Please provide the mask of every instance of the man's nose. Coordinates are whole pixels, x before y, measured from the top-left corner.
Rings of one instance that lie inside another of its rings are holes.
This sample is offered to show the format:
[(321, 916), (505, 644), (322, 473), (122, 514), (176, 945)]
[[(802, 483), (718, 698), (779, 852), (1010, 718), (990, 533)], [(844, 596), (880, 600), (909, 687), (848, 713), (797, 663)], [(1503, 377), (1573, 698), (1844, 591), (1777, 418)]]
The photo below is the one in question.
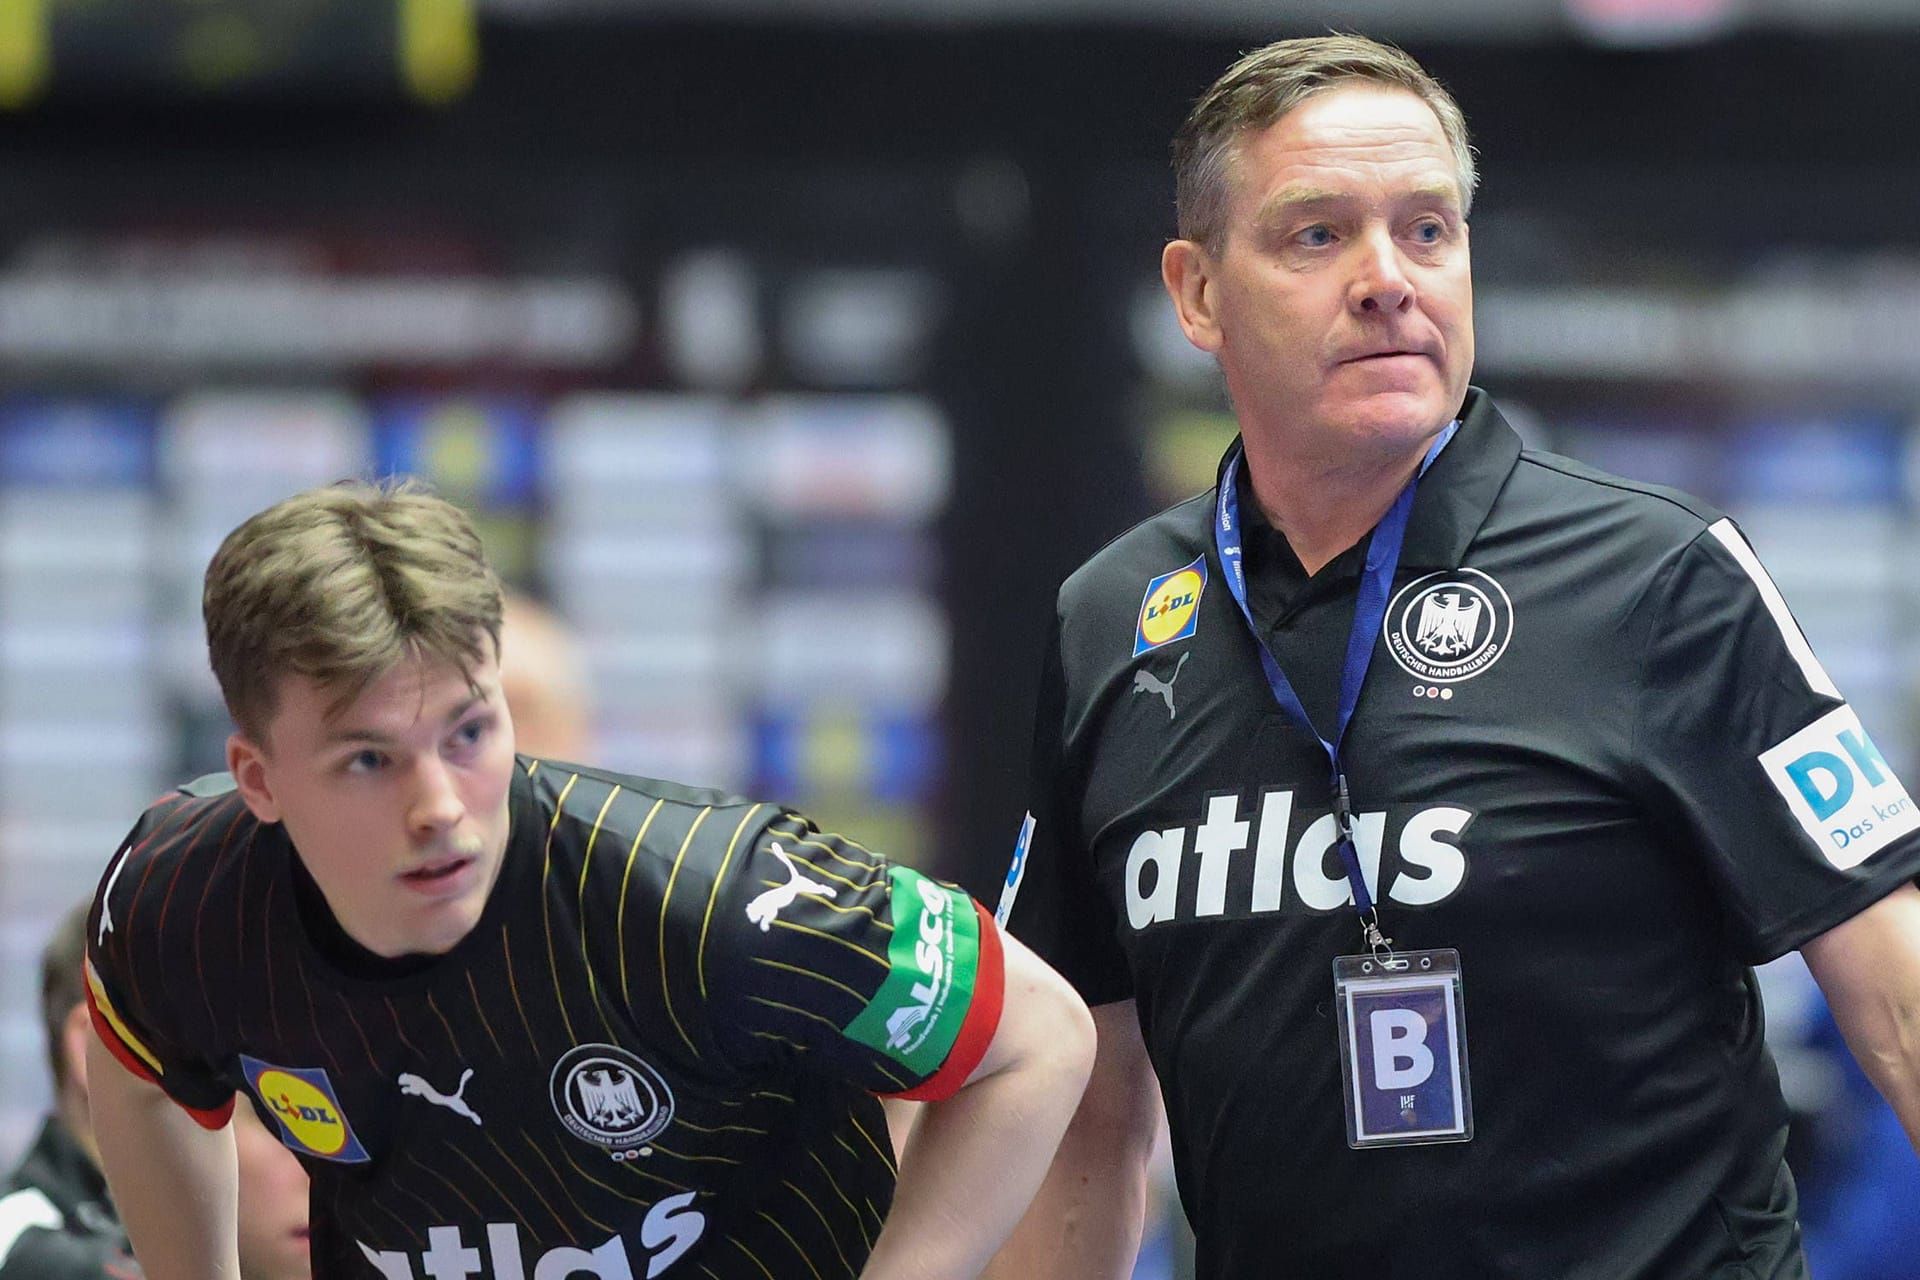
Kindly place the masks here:
[(1355, 249), (1360, 258), (1349, 291), (1349, 306), (1357, 312), (1388, 313), (1404, 311), (1410, 308), (1415, 298), (1415, 290), (1399, 248), (1389, 230), (1383, 227), (1372, 230), (1362, 237)]
[(452, 775), (445, 763), (437, 758), (430, 758), (416, 767), (412, 799), (408, 819), (410, 828), (422, 835), (431, 835), (447, 830), (459, 822), (465, 815), (464, 805), (455, 787)]

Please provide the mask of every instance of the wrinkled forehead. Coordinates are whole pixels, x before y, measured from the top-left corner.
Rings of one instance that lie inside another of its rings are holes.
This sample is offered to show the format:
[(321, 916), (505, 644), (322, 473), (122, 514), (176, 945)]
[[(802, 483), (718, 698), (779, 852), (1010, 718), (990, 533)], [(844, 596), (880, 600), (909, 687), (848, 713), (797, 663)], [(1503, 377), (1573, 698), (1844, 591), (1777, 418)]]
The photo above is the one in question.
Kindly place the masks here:
[(1274, 185), (1291, 181), (1309, 188), (1333, 189), (1355, 180), (1391, 183), (1449, 196), (1457, 203), (1463, 198), (1459, 160), (1438, 116), (1429, 104), (1409, 90), (1364, 81), (1335, 85), (1316, 92), (1264, 127), (1245, 130), (1235, 139), (1230, 168), (1238, 195), (1251, 190), (1263, 200)]

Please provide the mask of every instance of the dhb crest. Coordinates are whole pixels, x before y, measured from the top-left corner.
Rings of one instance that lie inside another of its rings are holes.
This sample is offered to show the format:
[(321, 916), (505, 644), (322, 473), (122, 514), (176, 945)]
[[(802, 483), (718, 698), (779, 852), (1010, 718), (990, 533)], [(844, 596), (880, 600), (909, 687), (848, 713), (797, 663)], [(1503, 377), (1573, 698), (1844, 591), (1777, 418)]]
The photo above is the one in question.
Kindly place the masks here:
[(1489, 575), (1473, 568), (1430, 573), (1402, 587), (1390, 604), (1383, 622), (1384, 642), (1400, 667), (1420, 681), (1447, 684), (1466, 680), (1487, 671), (1511, 645), (1514, 622), (1513, 606), (1503, 587)]
[(550, 1096), (557, 1116), (573, 1136), (610, 1150), (616, 1161), (648, 1153), (646, 1145), (668, 1127), (674, 1115), (674, 1098), (663, 1076), (628, 1050), (606, 1044), (577, 1045), (557, 1062), (550, 1077)]

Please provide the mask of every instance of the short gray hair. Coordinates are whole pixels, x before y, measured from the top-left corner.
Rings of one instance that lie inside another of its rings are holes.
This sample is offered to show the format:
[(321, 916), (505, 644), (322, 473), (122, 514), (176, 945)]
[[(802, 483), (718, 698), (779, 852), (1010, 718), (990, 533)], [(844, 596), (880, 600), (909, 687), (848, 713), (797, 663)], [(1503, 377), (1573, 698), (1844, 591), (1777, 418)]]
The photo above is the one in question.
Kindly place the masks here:
[(1464, 115), (1450, 93), (1405, 52), (1358, 35), (1330, 35), (1278, 41), (1240, 57), (1198, 100), (1173, 139), (1178, 234), (1216, 254), (1220, 249), (1239, 141), (1245, 134), (1269, 127), (1314, 94), (1349, 83), (1371, 83), (1411, 91), (1433, 110), (1454, 153), (1464, 213), (1470, 206), (1478, 178)]

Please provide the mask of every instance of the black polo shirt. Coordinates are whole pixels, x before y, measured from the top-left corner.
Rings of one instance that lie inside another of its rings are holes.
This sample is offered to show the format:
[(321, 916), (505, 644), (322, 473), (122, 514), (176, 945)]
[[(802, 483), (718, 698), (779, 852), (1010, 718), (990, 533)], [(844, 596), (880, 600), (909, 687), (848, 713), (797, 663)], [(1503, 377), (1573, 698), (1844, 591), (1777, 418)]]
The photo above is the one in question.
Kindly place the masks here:
[[(1361, 947), (1333, 836), (1325, 752), (1277, 708), (1213, 547), (1213, 493), (1167, 509), (1106, 546), (1063, 585), (1037, 714), (1033, 840), (1011, 878), (1011, 927), (1098, 1004), (1132, 998), (1168, 1105), (1179, 1182), (1205, 1277), (1670, 1278), (1803, 1276), (1782, 1105), (1750, 966), (1802, 945), (1920, 873), (1920, 816), (1827, 676), (1735, 526), (1695, 500), (1522, 448), (1487, 396), (1471, 391), (1458, 433), (1421, 480), (1389, 606), (1345, 749), (1359, 849), (1387, 930), (1403, 948), (1456, 947), (1461, 954), (1476, 1133), (1467, 1144), (1351, 1150), (1345, 1141), (1330, 963)], [(1324, 731), (1355, 606), (1359, 551), (1307, 578), (1274, 533), (1254, 528), (1245, 551), (1256, 618)]]

